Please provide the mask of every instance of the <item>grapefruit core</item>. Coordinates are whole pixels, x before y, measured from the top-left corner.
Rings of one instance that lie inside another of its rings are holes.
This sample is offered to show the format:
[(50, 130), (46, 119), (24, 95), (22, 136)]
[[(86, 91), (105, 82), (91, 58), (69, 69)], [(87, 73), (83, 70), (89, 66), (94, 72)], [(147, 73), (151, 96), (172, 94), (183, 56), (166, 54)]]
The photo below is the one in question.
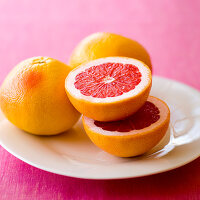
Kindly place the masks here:
[(135, 156), (143, 154), (151, 149), (162, 139), (166, 132), (168, 128), (170, 119), (170, 112), (168, 107), (166, 103), (155, 97), (150, 96), (142, 107), (134, 114), (122, 120), (111, 122), (100, 122), (87, 117), (83, 115), (83, 124), (86, 132), (92, 142), (105, 151), (111, 154), (121, 157), (128, 157)]
[(150, 69), (142, 62), (138, 60), (130, 58), (120, 57), (108, 57), (95, 60), (81, 66), (71, 71), (66, 79), (66, 90), (69, 98), (72, 103), (77, 110), (84, 115), (90, 118), (100, 121), (112, 121), (121, 119), (127, 117), (135, 112), (144, 104), (148, 97), (151, 86), (152, 79)]

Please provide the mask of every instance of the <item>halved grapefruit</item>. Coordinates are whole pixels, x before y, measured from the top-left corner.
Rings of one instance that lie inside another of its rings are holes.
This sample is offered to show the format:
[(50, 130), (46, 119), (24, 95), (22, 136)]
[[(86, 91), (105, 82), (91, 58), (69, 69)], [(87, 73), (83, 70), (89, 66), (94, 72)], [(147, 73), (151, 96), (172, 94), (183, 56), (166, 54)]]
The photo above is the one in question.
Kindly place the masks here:
[(70, 72), (66, 79), (65, 87), (69, 98), (72, 103), (77, 110), (84, 115), (95, 120), (102, 121), (112, 121), (121, 119), (131, 115), (135, 112), (144, 104), (148, 97), (151, 87), (152, 78), (150, 69), (142, 62), (138, 60), (130, 58), (122, 57), (108, 57), (91, 61), (76, 68)]
[(150, 96), (142, 107), (134, 114), (124, 119), (119, 121), (107, 122), (102, 122), (94, 120), (85, 116), (82, 117), (84, 127), (87, 134), (92, 141), (92, 142), (105, 151), (116, 156), (123, 157), (130, 157), (139, 155), (143, 154), (151, 149), (162, 139), (166, 132), (168, 128), (170, 119), (170, 111), (166, 103), (159, 99), (155, 97)]

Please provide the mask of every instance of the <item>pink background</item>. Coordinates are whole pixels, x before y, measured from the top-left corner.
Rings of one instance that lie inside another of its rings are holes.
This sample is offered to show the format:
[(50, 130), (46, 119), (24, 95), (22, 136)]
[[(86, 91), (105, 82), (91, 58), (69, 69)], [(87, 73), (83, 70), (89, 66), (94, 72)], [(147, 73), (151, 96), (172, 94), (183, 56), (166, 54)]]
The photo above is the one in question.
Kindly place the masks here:
[[(136, 40), (142, 43), (149, 51), (153, 62), (154, 74), (163, 76), (181, 81), (194, 87), (200, 90), (200, 13), (200, 1), (196, 0), (161, 0), (74, 0), (70, 1), (64, 0), (28, 0), (19, 0), (15, 1), (7, 0), (0, 0), (0, 84), (11, 68), (22, 60), (29, 57), (41, 55), (48, 56), (67, 62), (71, 51), (80, 40), (89, 34), (99, 31), (104, 31), (118, 33)], [(84, 180), (60, 176), (37, 169), (17, 159), (0, 147), (0, 199), (10, 200), (41, 199), (115, 199), (155, 199), (200, 199), (200, 158), (185, 166), (175, 170), (161, 174), (148, 177), (126, 180), (104, 181), (98, 181)]]

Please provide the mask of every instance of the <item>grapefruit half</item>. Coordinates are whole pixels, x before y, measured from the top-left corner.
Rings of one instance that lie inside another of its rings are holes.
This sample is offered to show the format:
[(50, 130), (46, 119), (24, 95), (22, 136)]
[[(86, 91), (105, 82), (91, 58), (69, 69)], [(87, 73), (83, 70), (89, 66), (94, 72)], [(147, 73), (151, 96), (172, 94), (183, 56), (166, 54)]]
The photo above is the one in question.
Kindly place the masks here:
[(162, 139), (166, 132), (168, 128), (170, 119), (170, 111), (166, 103), (159, 99), (155, 97), (150, 96), (142, 107), (134, 114), (124, 119), (119, 121), (107, 122), (102, 122), (94, 120), (85, 116), (82, 118), (85, 131), (93, 143), (105, 151), (113, 155), (121, 157), (130, 157), (139, 155), (143, 154), (151, 149)]
[(69, 98), (72, 103), (77, 110), (84, 115), (95, 120), (102, 121), (112, 121), (121, 119), (127, 117), (135, 112), (144, 104), (148, 97), (151, 87), (152, 78), (150, 69), (142, 62), (138, 60), (130, 58), (122, 57), (107, 57), (88, 62), (73, 70), (69, 74), (66, 79), (65, 87)]

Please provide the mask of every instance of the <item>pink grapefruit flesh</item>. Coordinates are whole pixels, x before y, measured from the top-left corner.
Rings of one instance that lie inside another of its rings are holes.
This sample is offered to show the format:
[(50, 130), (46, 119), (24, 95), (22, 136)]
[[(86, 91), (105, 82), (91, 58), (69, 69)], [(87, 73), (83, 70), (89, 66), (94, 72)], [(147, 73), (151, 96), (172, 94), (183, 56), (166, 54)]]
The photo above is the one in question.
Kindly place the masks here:
[(100, 127), (104, 130), (110, 131), (127, 132), (134, 130), (139, 130), (148, 127), (160, 119), (160, 112), (159, 110), (152, 102), (146, 101), (144, 105), (134, 114), (125, 119), (117, 121), (107, 122), (94, 121), (94, 124), (99, 127)]
[(134, 65), (130, 64), (114, 63), (105, 63), (95, 66), (93, 66), (80, 73), (76, 75), (75, 81), (75, 85), (76, 89), (80, 90), (81, 94), (98, 98), (114, 97), (119, 96), (132, 90), (141, 82), (141, 78), (142, 74), (140, 73), (138, 68)]

